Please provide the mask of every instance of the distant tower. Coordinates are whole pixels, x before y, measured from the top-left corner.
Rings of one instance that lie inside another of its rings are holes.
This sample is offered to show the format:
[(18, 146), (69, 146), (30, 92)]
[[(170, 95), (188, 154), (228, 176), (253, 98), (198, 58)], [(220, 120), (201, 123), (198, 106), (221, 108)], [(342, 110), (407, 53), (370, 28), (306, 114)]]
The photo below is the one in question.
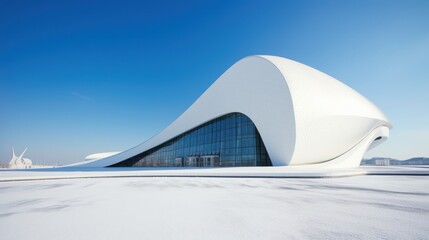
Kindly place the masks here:
[(27, 169), (32, 167), (32, 162), (31, 160), (27, 158), (23, 158), (24, 155), (27, 149), (26, 147), (22, 154), (18, 157), (16, 155), (13, 146), (12, 148), (12, 158), (10, 162), (9, 163), (9, 168), (16, 169)]

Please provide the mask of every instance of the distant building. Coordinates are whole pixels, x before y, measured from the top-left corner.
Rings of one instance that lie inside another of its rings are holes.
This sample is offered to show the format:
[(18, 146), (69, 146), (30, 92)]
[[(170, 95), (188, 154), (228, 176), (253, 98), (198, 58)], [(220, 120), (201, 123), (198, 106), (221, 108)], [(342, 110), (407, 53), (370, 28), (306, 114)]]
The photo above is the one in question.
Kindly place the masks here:
[(391, 165), (391, 160), (393, 160), (394, 159), (386, 158), (371, 158), (373, 159), (362, 160), (361, 165), (368, 165), (383, 166), (387, 166)]
[(429, 165), (429, 158), (421, 157), (417, 157), (406, 160), (398, 160), (390, 158), (375, 158), (362, 160), (361, 165), (383, 166), (394, 165)]
[(375, 165), (382, 166), (386, 166), (390, 165), (390, 159), (386, 159), (388, 158), (384, 159), (379, 159), (375, 160)]
[(16, 169), (27, 169), (32, 167), (32, 162), (30, 159), (26, 158), (23, 157), (27, 149), (27, 147), (24, 151), (18, 158), (15, 153), (14, 148), (12, 148), (12, 158), (10, 162), (9, 163), (9, 168)]

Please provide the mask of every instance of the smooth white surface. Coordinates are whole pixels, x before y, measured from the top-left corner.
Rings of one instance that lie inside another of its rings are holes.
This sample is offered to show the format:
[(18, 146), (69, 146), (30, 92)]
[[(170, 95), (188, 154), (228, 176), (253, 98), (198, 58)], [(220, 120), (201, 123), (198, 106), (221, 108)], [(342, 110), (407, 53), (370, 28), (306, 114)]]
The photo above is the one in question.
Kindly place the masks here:
[[(225, 72), (203, 95), (176, 120), (159, 134), (140, 145), (115, 155), (98, 160), (86, 162), (78, 165), (88, 167), (104, 167), (120, 162), (159, 145), (206, 122), (229, 113), (237, 112), (245, 114), (253, 121), (259, 132), (274, 166), (289, 166), (300, 165), (304, 166), (332, 161), (331, 164), (317, 165), (321, 167), (355, 167), (359, 166), (358, 158), (362, 159), (364, 152), (376, 144), (366, 143), (382, 135), (384, 141), (388, 136), (388, 130), (391, 126), (388, 120), (380, 110), (365, 98), (349, 87), (324, 73), (302, 64), (288, 59), (271, 56), (252, 56), (240, 60)], [(381, 135), (375, 135), (371, 133), (384, 133)], [(343, 157), (348, 155), (354, 156), (350, 158)]]
[(313, 179), (267, 179), (225, 178), (130, 178), (62, 180), (0, 183), (0, 231), (2, 240), (17, 240), (40, 239), (46, 240), (91, 239), (125, 239), (129, 240), (138, 239), (187, 239), (191, 240), (212, 239), (228, 240), (233, 239), (381, 239), (427, 239), (429, 226), (429, 184), (428, 177), (410, 176), (358, 176), (347, 178)]
[[(313, 164), (334, 159), (349, 151), (357, 144), (365, 138), (375, 129), (382, 126), (391, 127), (390, 123), (384, 114), (373, 104), (364, 97), (343, 83), (315, 69), (305, 65), (288, 59), (271, 56), (263, 56), (268, 59), (280, 70), (287, 82), (293, 102), (296, 128), (296, 137), (294, 155), (289, 165)], [(353, 160), (349, 166), (357, 166)], [(342, 165), (348, 162), (344, 160)]]
[(104, 152), (102, 153), (97, 153), (89, 155), (85, 157), (85, 160), (93, 160), (109, 157), (119, 153), (121, 152)]

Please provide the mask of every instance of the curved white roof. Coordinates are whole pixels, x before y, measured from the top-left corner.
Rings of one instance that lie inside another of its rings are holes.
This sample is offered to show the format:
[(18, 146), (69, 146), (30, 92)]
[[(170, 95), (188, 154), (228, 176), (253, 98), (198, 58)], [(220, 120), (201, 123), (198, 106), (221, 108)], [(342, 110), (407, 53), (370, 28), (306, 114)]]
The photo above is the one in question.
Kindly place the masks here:
[(133, 148), (115, 155), (98, 160), (85, 162), (83, 166), (92, 166), (96, 167), (109, 166), (144, 152), (204, 123), (229, 113), (237, 112), (245, 114), (253, 121), (259, 132), (274, 166), (317, 164), (323, 163), (324, 166), (334, 166), (349, 167), (358, 165), (365, 151), (388, 137), (388, 129), (392, 127), (385, 115), (373, 104), (364, 97), (349, 87), (335, 79), (317, 70), (303, 64), (284, 58), (272, 56), (251, 56), (238, 61), (223, 74), (178, 118), (160, 133), (147, 141)]

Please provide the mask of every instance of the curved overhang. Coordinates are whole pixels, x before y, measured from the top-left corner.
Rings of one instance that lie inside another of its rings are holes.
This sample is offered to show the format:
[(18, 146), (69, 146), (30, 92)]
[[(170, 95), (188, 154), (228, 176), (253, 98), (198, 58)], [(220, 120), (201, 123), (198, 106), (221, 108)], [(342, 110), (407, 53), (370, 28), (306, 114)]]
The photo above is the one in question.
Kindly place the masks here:
[(384, 126), (391, 128), (391, 124), (387, 118), (377, 107), (364, 97), (348, 86), (328, 75), (308, 66), (288, 59), (272, 56), (263, 56), (275, 64), (286, 80), (293, 100), (296, 126), (296, 138), (294, 155), (288, 165), (294, 165), (311, 164), (329, 161), (339, 157), (349, 151), (366, 137), (370, 132), (379, 127)]
[(247, 115), (254, 123), (261, 135), (271, 159), (273, 165), (287, 165), (293, 154), (295, 135), (295, 122), (292, 101), (287, 84), (282, 74), (272, 62), (261, 56), (251, 56), (241, 60), (231, 67), (216, 81), (178, 118), (160, 133), (140, 145), (110, 157), (93, 161), (88, 161), (81, 166), (98, 167), (109, 166), (143, 152), (159, 145), (187, 131), (208, 121), (230, 113), (238, 112)]
[(239, 61), (232, 66), (223, 74), (177, 119), (157, 135), (136, 147), (106, 158), (85, 162), (77, 166), (96, 167), (103, 167), (112, 165), (153, 148), (177, 136), (209, 121), (230, 113), (238, 112), (246, 115), (253, 121), (259, 132), (274, 166), (299, 165), (306, 165), (327, 162), (343, 156), (348, 152), (353, 152), (354, 148), (367, 138), (369, 133), (380, 127), (392, 128), (389, 121), (379, 109), (364, 97), (349, 87), (335, 79), (315, 69), (288, 59), (271, 56), (250, 56)]

